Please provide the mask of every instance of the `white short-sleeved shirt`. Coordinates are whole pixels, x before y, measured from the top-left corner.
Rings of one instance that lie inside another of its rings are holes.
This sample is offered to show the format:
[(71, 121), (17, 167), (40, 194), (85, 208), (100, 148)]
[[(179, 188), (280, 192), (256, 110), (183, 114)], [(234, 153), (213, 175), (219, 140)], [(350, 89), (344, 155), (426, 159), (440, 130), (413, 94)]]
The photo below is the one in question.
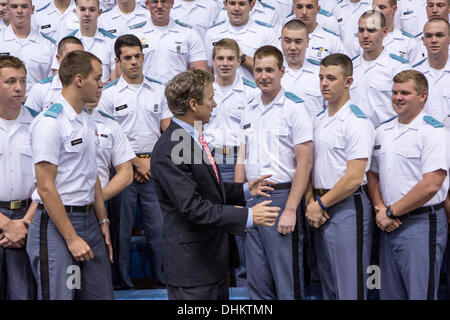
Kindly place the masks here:
[[(211, 67), (213, 66), (212, 59), (213, 45), (218, 41), (225, 38), (230, 38), (235, 40), (238, 44), (242, 52), (246, 55), (253, 57), (257, 49), (264, 45), (271, 45), (279, 47), (280, 43), (279, 41), (280, 35), (276, 32), (275, 28), (268, 24), (257, 20), (249, 19), (249, 22), (245, 26), (237, 27), (232, 26), (228, 19), (219, 23), (207, 30), (205, 43), (208, 62)], [(254, 81), (253, 74), (244, 68), (240, 67), (237, 69), (243, 76), (243, 77), (252, 81)]]
[(168, 108), (164, 93), (164, 86), (158, 83), (153, 82), (145, 78), (139, 88), (135, 88), (120, 77), (103, 88), (103, 92), (97, 109), (115, 117), (122, 127), (135, 153), (148, 153), (152, 152), (153, 148), (161, 134), (160, 127), (160, 121), (173, 116)]
[(32, 85), (51, 75), (51, 63), (55, 50), (55, 46), (49, 39), (45, 38), (32, 28), (27, 38), (25, 39), (20, 39), (15, 36), (11, 24), (0, 32), (0, 54), (6, 54), (17, 57), (23, 61), (27, 70), (27, 92), (31, 87)]
[[(250, 19), (257, 20), (261, 21), (268, 24), (272, 26), (276, 29), (279, 30), (279, 34), (281, 34), (281, 29), (283, 25), (284, 17), (280, 16), (276, 9), (270, 5), (265, 2), (257, 0), (252, 11), (249, 12)], [(229, 19), (227, 11), (224, 7), (219, 13), (217, 20), (217, 22), (225, 21)]]
[(98, 24), (99, 28), (101, 28), (118, 37), (125, 34), (133, 34), (135, 29), (141, 26), (145, 25), (150, 18), (150, 14), (148, 10), (136, 4), (134, 9), (131, 13), (125, 14), (121, 12), (119, 6), (115, 6), (100, 15), (98, 19)]
[(410, 34), (415, 37), (419, 37), (423, 32), (423, 28), (428, 19), (426, 11), (427, 0), (402, 0), (398, 2), (398, 8), (397, 12), (395, 16), (395, 22), (397, 27), (398, 25), (400, 29)]
[[(104, 12), (116, 6), (117, 2), (116, 0), (99, 0), (100, 7), (103, 11)], [(136, 5), (138, 5), (139, 1), (136, 1)]]
[(358, 106), (354, 105), (351, 101), (347, 101), (338, 112), (329, 118), (329, 109), (325, 110), (314, 118), (314, 162), (312, 172), (312, 183), (314, 188), (331, 189), (346, 173), (347, 162), (351, 160), (362, 159), (368, 159), (363, 181), (363, 185), (367, 183), (366, 173), (369, 169), (374, 142), (375, 131), (373, 126)]
[(217, 3), (213, 1), (209, 0), (200, 0), (190, 1), (178, 0), (174, 0), (174, 5), (171, 10), (170, 15), (172, 19), (182, 21), (194, 27), (199, 33), (203, 39), (205, 35), (208, 28), (212, 26), (216, 23), (217, 19), (220, 9)]
[(267, 4), (274, 8), (280, 17), (287, 17), (292, 11), (293, 1), (291, 0), (263, 0), (265, 4)]
[[(428, 117), (423, 111), (408, 125), (400, 125), (397, 118), (381, 125), (376, 131), (376, 137), (372, 161), (372, 165), (370, 170), (379, 174), (381, 192), (384, 203), (389, 206), (395, 203), (405, 196), (418, 182), (422, 180), (424, 174), (442, 169), (448, 171), (448, 143), (449, 135), (443, 124), (432, 118), (431, 124), (424, 120)], [(438, 193), (424, 205), (435, 205), (445, 200), (448, 192), (448, 175)]]
[(99, 141), (99, 145), (97, 151), (97, 166), (98, 174), (102, 189), (109, 182), (110, 174), (110, 170), (112, 166), (117, 166), (130, 160), (136, 156), (129, 142), (124, 133), (122, 128), (118, 122), (108, 115), (102, 113), (96, 109), (94, 109), (91, 115), (95, 122)]
[[(58, 102), (42, 113), (38, 115), (32, 123), (30, 129), (33, 163), (48, 162), (57, 166), (57, 172), (55, 180), (55, 185), (64, 205), (83, 206), (94, 202), (94, 189), (97, 177), (96, 152), (98, 145), (98, 138), (95, 123), (87, 112), (76, 113), (72, 106), (61, 96)], [(34, 202), (43, 203), (36, 189), (31, 197)], [(60, 113), (55, 111), (57, 105), (61, 107)]]
[(45, 110), (58, 100), (61, 94), (62, 89), (62, 85), (58, 75), (54, 75), (40, 81), (33, 86), (27, 96), (27, 99), (24, 105), (38, 112)]
[(339, 34), (343, 43), (346, 48), (352, 48), (354, 39), (357, 37), (358, 29), (358, 22), (362, 14), (368, 10), (372, 9), (371, 0), (362, 0), (356, 3), (353, 3), (349, 0), (342, 0), (337, 3), (333, 8), (332, 14), (334, 15), (338, 23), (339, 27)]
[(190, 63), (198, 61), (206, 61), (204, 44), (197, 30), (183, 22), (170, 19), (169, 24), (163, 27), (154, 26), (150, 19), (143, 27), (135, 29), (134, 33), (141, 41), (143, 47), (144, 59), (144, 64), (143, 68), (144, 74), (164, 83), (169, 81), (176, 75), (187, 70)]
[(446, 63), (446, 64), (442, 70), (433, 69), (429, 64), (428, 58), (423, 63), (416, 67), (416, 69), (424, 74), (428, 81), (429, 91), (427, 100), (425, 106), (425, 112), (434, 117), (439, 121), (444, 121), (450, 113), (450, 57)]
[(217, 105), (213, 110), (211, 116), (209, 123), (204, 125), (204, 135), (209, 144), (216, 147), (231, 146), (239, 146), (239, 136), (241, 125), (242, 114), (248, 109), (248, 104), (261, 94), (255, 83), (249, 80), (243, 78), (237, 74), (235, 80), (232, 85), (227, 88), (220, 87), (216, 82), (213, 83), (214, 91), (214, 99)]
[(393, 56), (384, 49), (377, 59), (370, 61), (365, 61), (362, 54), (353, 61), (353, 76), (354, 80), (350, 90), (350, 94), (356, 105), (360, 106), (362, 110), (372, 122), (375, 128), (382, 122), (387, 120), (396, 115), (393, 109), (391, 101), (391, 95), (394, 77), (397, 73), (411, 68), (409, 62), (405, 59), (399, 57)]
[(33, 167), (32, 156), (29, 133), (29, 128), (33, 118), (29, 110), (22, 106), (20, 112), (9, 131), (5, 127), (4, 120), (0, 118), (0, 168), (1, 166), (0, 175), (0, 201), (24, 200), (30, 198), (35, 186), (33, 178)]
[(303, 100), (305, 105), (309, 111), (312, 118), (324, 109), (325, 102), (321, 94), (320, 88), (319, 73), (320, 69), (318, 65), (311, 62), (307, 59), (305, 59), (301, 68), (298, 70), (291, 69), (288, 65), (285, 65), (285, 73), (280, 82), (285, 90), (293, 93)]
[(321, 26), (322, 25), (317, 25), (314, 31), (309, 34), (309, 45), (306, 52), (306, 58), (317, 60), (319, 64), (322, 59), (331, 54), (338, 53), (347, 54), (342, 42), (339, 37), (330, 30)]
[[(99, 27), (93, 37), (83, 37), (79, 29), (77, 29), (61, 37), (69, 36), (73, 36), (79, 39), (82, 43), (85, 51), (89, 52), (97, 56), (102, 62), (102, 82), (108, 82), (111, 78), (111, 71), (115, 69), (115, 61), (114, 44), (116, 37), (112, 34)], [(53, 57), (52, 69), (59, 70), (59, 65), (55, 57)]]
[[(407, 33), (403, 32), (399, 29), (394, 29), (394, 31), (388, 33), (386, 37), (383, 40), (383, 44), (384, 48), (389, 54), (393, 54), (397, 56), (402, 59), (405, 59), (409, 61), (410, 65), (414, 65), (421, 62), (426, 56), (426, 51), (424, 47), (420, 44), (418, 40)], [(359, 43), (358, 38), (355, 38), (354, 44), (354, 48), (352, 50), (352, 57), (363, 53), (363, 49), (361, 47)]]
[(40, 8), (35, 8), (35, 22), (39, 32), (42, 32), (56, 40), (58, 36), (58, 30), (64, 28), (64, 22), (67, 21), (66, 17), (74, 15), (73, 11), (76, 7), (74, 0), (69, 5), (63, 14), (57, 9), (54, 3), (54, 0), (52, 0)]
[(248, 111), (243, 114), (241, 124), (242, 124), (243, 140), (246, 146), (246, 150), (245, 167), (248, 180), (254, 179), (262, 175), (272, 174), (271, 180), (277, 183), (282, 183), (291, 182), (294, 176), (297, 162), (295, 157), (294, 146), (313, 140), (313, 127), (311, 118), (309, 112), (304, 103), (300, 102), (296, 96), (282, 89), (272, 102), (268, 105), (264, 106), (260, 96), (250, 103)]

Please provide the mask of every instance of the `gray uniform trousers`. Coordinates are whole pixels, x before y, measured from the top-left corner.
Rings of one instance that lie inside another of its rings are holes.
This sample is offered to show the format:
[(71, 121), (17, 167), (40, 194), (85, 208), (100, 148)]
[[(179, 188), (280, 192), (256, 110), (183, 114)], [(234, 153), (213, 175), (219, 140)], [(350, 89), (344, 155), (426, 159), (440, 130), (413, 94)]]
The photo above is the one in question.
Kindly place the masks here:
[(427, 300), (437, 299), (440, 271), (444, 252), (447, 240), (447, 221), (445, 212), (443, 208), (433, 212), (407, 216), (401, 219), (402, 225), (396, 230), (390, 233), (380, 232), (380, 260), (381, 278), (380, 299), (394, 300), (398, 299)]
[(367, 298), (367, 269), (370, 263), (374, 220), (371, 203), (365, 191), (359, 191), (327, 209), (330, 219), (315, 232), (315, 243), (318, 268), (323, 297), (326, 300), (361, 300)]
[(130, 252), (132, 232), (135, 220), (138, 201), (140, 202), (142, 219), (145, 235), (150, 252), (151, 266), (151, 273), (154, 278), (156, 285), (165, 286), (165, 279), (162, 270), (162, 215), (159, 203), (156, 195), (154, 183), (151, 179), (144, 183), (139, 183), (134, 179), (131, 185), (126, 188), (112, 200), (114, 210), (119, 210), (114, 215), (119, 226), (119, 233), (118, 237), (119, 241), (114, 249), (116, 250), (114, 262), (119, 265), (119, 270), (123, 288), (133, 288), (134, 286), (130, 277)]
[[(0, 300), (32, 300), (36, 299), (36, 285), (25, 246), (19, 249), (13, 249), (0, 247)], [(1, 208), (0, 210), (4, 215), (13, 220), (21, 219), (26, 215), (27, 208), (12, 210)]]
[[(246, 267), (245, 254), (245, 235), (235, 235), (236, 243), (238, 248), (239, 260), (239, 267), (234, 269), (236, 280), (236, 287), (246, 287), (247, 285)], [(215, 161), (220, 172), (222, 177), (223, 181), (228, 182), (234, 182), (234, 174), (235, 166), (237, 159), (237, 153), (233, 153), (229, 155), (225, 155), (215, 154)], [(213, 150), (212, 148), (209, 149)]]
[(94, 255), (93, 259), (87, 262), (76, 262), (67, 247), (66, 242), (59, 232), (47, 213), (37, 208), (36, 214), (29, 228), (27, 251), (30, 258), (32, 269), (38, 285), (38, 299), (47, 300), (106, 300), (114, 298), (111, 276), (110, 262), (105, 242), (93, 210), (87, 213), (77, 212), (67, 213), (69, 219), (77, 233), (90, 247)]
[(248, 227), (245, 244), (245, 249), (247, 272), (247, 279), (249, 295), (250, 299), (257, 300), (287, 300), (300, 299), (304, 297), (303, 249), (303, 235), (302, 230), (303, 218), (299, 208), (297, 212), (297, 222), (294, 232), (284, 235), (277, 231), (279, 218), (285, 207), (290, 189), (270, 191), (271, 198), (260, 197), (256, 197), (248, 202), (248, 207), (251, 207), (265, 200), (272, 200), (271, 206), (277, 206), (281, 208), (280, 214), (273, 227), (258, 226)]

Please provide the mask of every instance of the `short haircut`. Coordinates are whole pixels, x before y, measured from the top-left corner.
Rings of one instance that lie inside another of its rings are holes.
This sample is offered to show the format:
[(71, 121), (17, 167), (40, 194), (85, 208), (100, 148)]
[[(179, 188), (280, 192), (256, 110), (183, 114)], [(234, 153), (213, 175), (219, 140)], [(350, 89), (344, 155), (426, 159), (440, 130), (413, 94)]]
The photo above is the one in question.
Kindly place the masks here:
[(8, 55), (0, 55), (0, 75), (3, 68), (24, 69), (25, 73), (27, 72), (24, 62), (23, 64), (23, 61), (16, 57)]
[[(101, 9), (100, 8), (100, 4), (99, 0), (96, 0), (97, 4), (97, 8)], [(75, 4), (77, 5), (77, 0), (75, 0)]]
[(358, 21), (362, 19), (366, 19), (372, 17), (378, 17), (379, 19), (379, 26), (377, 26), (377, 29), (380, 29), (386, 27), (386, 20), (383, 14), (377, 9), (373, 9), (365, 12), (361, 15)]
[(406, 70), (401, 72), (400, 72), (394, 76), (393, 81), (395, 83), (404, 83), (409, 81), (410, 80), (414, 81), (414, 88), (416, 91), (418, 95), (420, 95), (425, 92), (428, 92), (428, 82), (425, 76), (420, 72), (416, 70)]
[(175, 115), (181, 116), (186, 115), (189, 109), (189, 100), (194, 99), (200, 103), (204, 100), (204, 89), (206, 85), (214, 82), (214, 76), (210, 73), (196, 69), (192, 69), (181, 73), (168, 82), (165, 90), (165, 94), (170, 111)]
[(224, 38), (215, 43), (214, 42), (212, 58), (214, 59), (216, 55), (216, 51), (219, 49), (228, 49), (233, 51), (238, 59), (239, 57), (240, 49), (238, 44), (235, 40), (228, 38)]
[(266, 45), (261, 47), (255, 52), (254, 57), (254, 65), (256, 61), (256, 59), (261, 59), (265, 57), (271, 56), (275, 57), (277, 61), (277, 65), (280, 70), (283, 66), (283, 64), (284, 60), (283, 55), (279, 49), (273, 46), (269, 45)]
[(68, 86), (72, 83), (74, 77), (78, 74), (82, 75), (85, 78), (89, 77), (90, 74), (93, 70), (92, 65), (92, 61), (96, 61), (102, 64), (101, 60), (93, 54), (86, 51), (76, 50), (67, 54), (61, 63), (59, 70), (59, 77), (64, 88)]
[(431, 23), (439, 22), (444, 23), (447, 27), (448, 33), (450, 36), (450, 25), (448, 21), (442, 18), (433, 18), (431, 19), (425, 23), (424, 28), (424, 30), (426, 26)]
[[(253, 1), (255, 1), (255, 0), (248, 0), (249, 4), (251, 4)], [(229, 0), (225, 0), (225, 1), (227, 3)], [(238, 1), (238, 0), (235, 0), (235, 1)], [(256, 0), (256, 1), (258, 1)]]
[(80, 45), (84, 47), (81, 41), (77, 38), (73, 36), (67, 36), (60, 40), (60, 41), (58, 44), (57, 52), (59, 56), (62, 56), (62, 54), (67, 44), (75, 44)]
[(284, 24), (282, 31), (285, 29), (294, 30), (305, 30), (307, 34), (308, 32), (307, 26), (301, 21), (296, 19), (293, 19)]
[(353, 75), (353, 65), (351, 60), (347, 55), (339, 53), (335, 53), (337, 54), (332, 54), (326, 57), (321, 61), (320, 65), (325, 67), (332, 66), (340, 66), (343, 74), (345, 78)]
[(139, 47), (141, 52), (143, 51), (142, 43), (141, 42), (137, 36), (130, 34), (126, 34), (117, 38), (114, 44), (114, 50), (116, 58), (120, 61), (120, 59), (121, 51), (122, 47)]

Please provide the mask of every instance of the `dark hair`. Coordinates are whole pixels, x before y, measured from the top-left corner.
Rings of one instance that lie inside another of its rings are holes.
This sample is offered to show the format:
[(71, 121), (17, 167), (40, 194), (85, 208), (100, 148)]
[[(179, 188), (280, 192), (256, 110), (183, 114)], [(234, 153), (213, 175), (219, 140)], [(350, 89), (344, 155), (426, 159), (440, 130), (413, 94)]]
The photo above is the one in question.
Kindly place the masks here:
[(57, 51), (58, 55), (61, 56), (63, 51), (64, 51), (66, 44), (75, 44), (80, 45), (84, 47), (81, 41), (77, 38), (73, 36), (68, 36), (63, 38), (62, 38), (58, 44)]
[(134, 47), (139, 46), (141, 53), (143, 49), (142, 44), (138, 37), (134, 35), (130, 34), (126, 34), (117, 38), (114, 45), (114, 49), (116, 57), (120, 62), (121, 48), (125, 46), (128, 47)]
[(255, 52), (254, 57), (254, 65), (256, 60), (257, 59), (261, 59), (265, 57), (271, 56), (275, 57), (277, 61), (277, 65), (280, 70), (283, 66), (284, 59), (282, 54), (280, 50), (277, 48), (273, 46), (269, 45), (266, 45), (261, 47)]
[(306, 30), (307, 34), (308, 32), (308, 30), (306, 25), (301, 21), (297, 19), (293, 19), (284, 24), (282, 31), (285, 29), (294, 30)]
[(348, 77), (353, 75), (353, 65), (351, 60), (347, 55), (339, 53), (335, 53), (337, 54), (332, 54), (326, 57), (321, 61), (320, 65), (326, 67), (333, 65), (334, 66), (340, 66), (342, 70), (344, 77)]
[(189, 109), (189, 100), (194, 99), (199, 102), (202, 102), (204, 95), (204, 89), (207, 84), (214, 82), (214, 76), (211, 74), (202, 70), (194, 69), (180, 73), (168, 82), (165, 90), (165, 94), (170, 111), (175, 115), (181, 116), (186, 114)]
[(74, 77), (78, 74), (82, 75), (85, 78), (87, 78), (93, 70), (92, 65), (92, 61), (96, 61), (102, 64), (102, 61), (97, 57), (91, 53), (86, 51), (76, 50), (67, 54), (61, 63), (59, 70), (59, 77), (64, 88), (65, 87), (70, 85)]

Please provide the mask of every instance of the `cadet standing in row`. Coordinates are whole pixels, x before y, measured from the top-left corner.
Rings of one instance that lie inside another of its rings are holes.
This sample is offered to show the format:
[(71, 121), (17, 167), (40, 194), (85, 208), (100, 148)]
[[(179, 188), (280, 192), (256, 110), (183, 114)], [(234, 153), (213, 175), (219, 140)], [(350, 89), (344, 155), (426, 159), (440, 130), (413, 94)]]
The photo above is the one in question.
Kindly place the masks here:
[(36, 208), (36, 204), (31, 202), (31, 194), (35, 188), (33, 177), (31, 150), (28, 130), (33, 119), (33, 111), (21, 106), (26, 90), (26, 69), (22, 61), (12, 56), (0, 56), (0, 166), (3, 170), (0, 170), (0, 198), (0, 300), (31, 300), (36, 298), (36, 287), (31, 268), (29, 259), (25, 249), (25, 244), (28, 231), (28, 226), (33, 218)]
[(113, 299), (110, 263), (112, 256), (109, 228), (100, 182), (97, 175), (96, 152), (98, 145), (98, 138), (94, 121), (83, 108), (86, 104), (97, 102), (103, 86), (101, 61), (89, 52), (74, 51), (67, 54), (61, 64), (59, 75), (63, 87), (60, 99), (37, 117), (30, 128), (32, 153), (37, 187), (32, 196), (33, 201), (39, 203), (35, 216), (30, 226), (27, 247), (34, 275), (38, 285), (38, 298), (43, 300), (54, 299)]

